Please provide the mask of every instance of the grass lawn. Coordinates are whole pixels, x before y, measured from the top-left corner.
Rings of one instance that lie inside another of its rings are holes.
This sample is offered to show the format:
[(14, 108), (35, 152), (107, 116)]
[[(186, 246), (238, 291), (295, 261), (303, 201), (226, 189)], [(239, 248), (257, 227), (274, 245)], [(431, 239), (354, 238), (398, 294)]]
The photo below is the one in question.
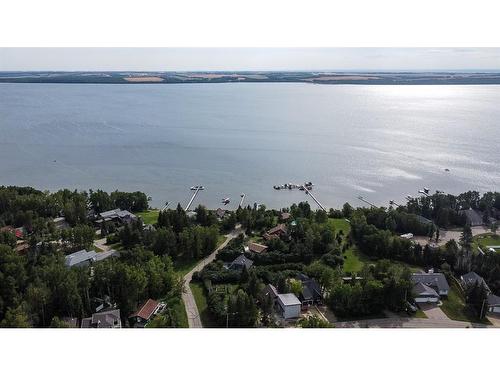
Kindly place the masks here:
[(413, 317), (416, 318), (422, 318), (426, 319), (428, 318), (422, 310), (418, 309), (414, 315), (413, 313)]
[(200, 260), (190, 260), (188, 261), (181, 259), (174, 261), (174, 269), (179, 275), (184, 276), (191, 270), (193, 269)]
[(178, 328), (187, 328), (189, 327), (188, 322), (188, 320), (184, 303), (183, 304), (182, 298), (178, 298), (174, 303), (170, 305), (172, 309), (177, 321), (179, 325)]
[(356, 247), (351, 247), (345, 251), (344, 255), (345, 259), (344, 260), (343, 269), (345, 272), (354, 273), (360, 272), (364, 266), (366, 262), (369, 262), (369, 258), (365, 255), (360, 252)]
[(220, 234), (219, 234), (217, 243), (217, 247), (219, 247), (226, 239), (226, 237), (224, 235)]
[(485, 233), (487, 234), (482, 234), (478, 235), (473, 238), (473, 244), (472, 246), (475, 251), (479, 245), (483, 250), (487, 250), (487, 246), (500, 246), (500, 235), (498, 234), (495, 235), (491, 233)]
[(191, 283), (190, 286), (199, 312), (203, 327), (217, 327), (217, 326), (210, 316), (208, 309), (207, 300), (203, 286), (199, 283)]
[(447, 299), (443, 299), (443, 304), (441, 305), (441, 309), (450, 319), (460, 321), (473, 322), (487, 324), (492, 324), (486, 319), (482, 320), (478, 320), (467, 307), (464, 300), (462, 296), (455, 285), (451, 284)]
[(328, 222), (333, 224), (336, 232), (340, 231), (341, 230), (343, 231), (344, 235), (349, 233), (351, 228), (350, 223), (348, 222), (344, 219), (338, 219), (330, 218), (329, 217)]
[(137, 216), (141, 217), (142, 220), (144, 224), (156, 224), (158, 219), (159, 214), (159, 210), (149, 210), (147, 211), (137, 212)]

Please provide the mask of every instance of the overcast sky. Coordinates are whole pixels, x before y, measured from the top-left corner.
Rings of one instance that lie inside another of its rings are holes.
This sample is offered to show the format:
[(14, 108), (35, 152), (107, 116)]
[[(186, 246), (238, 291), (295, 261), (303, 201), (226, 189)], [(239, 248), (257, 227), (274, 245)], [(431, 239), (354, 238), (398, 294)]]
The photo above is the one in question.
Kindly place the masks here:
[(14, 70), (18, 71), (37, 70), (60, 70), (67, 71), (84, 70), (88, 71), (107, 70), (169, 71), (176, 70), (194, 71), (198, 70), (500, 70), (500, 48), (0, 48), (0, 71)]

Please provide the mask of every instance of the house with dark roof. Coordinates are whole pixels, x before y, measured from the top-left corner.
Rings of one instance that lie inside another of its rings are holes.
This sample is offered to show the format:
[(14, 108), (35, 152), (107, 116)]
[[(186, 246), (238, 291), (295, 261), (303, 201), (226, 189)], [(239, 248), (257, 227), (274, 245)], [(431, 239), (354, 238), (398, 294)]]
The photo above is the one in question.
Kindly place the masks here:
[(118, 308), (113, 310), (101, 311), (94, 314), (90, 317), (82, 319), (81, 328), (121, 328), (122, 326), (121, 324), (120, 311)]
[(243, 269), (245, 269), (249, 270), (252, 266), (253, 265), (253, 261), (247, 258), (242, 254), (243, 255), (238, 256), (229, 266), (228, 268), (232, 270), (239, 271), (243, 271)]
[(118, 209), (109, 210), (98, 214), (98, 219), (94, 222), (97, 224), (101, 224), (105, 222), (114, 222), (118, 224), (128, 224), (132, 222), (137, 220), (137, 216), (130, 212), (126, 210), (122, 210), (118, 208)]
[(474, 226), (482, 226), (483, 224), (483, 216), (481, 212), (477, 210), (471, 209), (467, 209), (465, 210), (461, 210), (460, 213), (464, 214), (466, 219), (466, 223), (470, 225), (471, 227)]
[(287, 229), (285, 224), (281, 223), (265, 232), (263, 236), (266, 240), (270, 240), (276, 238), (284, 237), (288, 235)]
[(315, 279), (311, 278), (304, 274), (298, 274), (297, 279), (301, 281), (302, 285), (302, 290), (299, 296), (299, 300), (300, 300), (303, 308), (307, 308), (311, 305), (321, 303), (323, 299), (323, 295), (321, 289), (319, 285)]
[(437, 302), (442, 296), (447, 296), (450, 288), (445, 276), (441, 273), (429, 272), (431, 273), (413, 273), (411, 276), (411, 280), (413, 284), (413, 292), (415, 296), (415, 302), (419, 303), (426, 302)]
[(254, 253), (259, 254), (266, 252), (268, 248), (268, 246), (252, 242), (251, 242), (246, 246), (245, 250), (247, 250)]
[(488, 312), (493, 313), (500, 313), (500, 297), (493, 294), (489, 294), (487, 298), (488, 306)]
[(476, 273), (472, 271), (468, 273), (461, 276), (460, 278), (461, 282), (464, 287), (464, 288), (468, 288), (476, 284), (477, 282), (477, 285), (483, 285), (489, 293), (491, 291), (490, 290), (484, 279)]
[(142, 328), (146, 326), (151, 320), (155, 316), (165, 307), (165, 304), (160, 303), (152, 299), (149, 299), (143, 303), (136, 312), (130, 315), (129, 318), (133, 327), (138, 328)]

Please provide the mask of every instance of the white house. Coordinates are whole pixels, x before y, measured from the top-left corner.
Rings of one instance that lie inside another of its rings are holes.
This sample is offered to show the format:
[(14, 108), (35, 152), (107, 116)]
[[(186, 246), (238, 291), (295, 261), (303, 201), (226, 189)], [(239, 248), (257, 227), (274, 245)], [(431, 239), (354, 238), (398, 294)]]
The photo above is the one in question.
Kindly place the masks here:
[(301, 307), (301, 303), (299, 299), (292, 293), (288, 293), (286, 294), (278, 294), (277, 298), (277, 302), (280, 309), (282, 315), (284, 319), (291, 319), (300, 317)]

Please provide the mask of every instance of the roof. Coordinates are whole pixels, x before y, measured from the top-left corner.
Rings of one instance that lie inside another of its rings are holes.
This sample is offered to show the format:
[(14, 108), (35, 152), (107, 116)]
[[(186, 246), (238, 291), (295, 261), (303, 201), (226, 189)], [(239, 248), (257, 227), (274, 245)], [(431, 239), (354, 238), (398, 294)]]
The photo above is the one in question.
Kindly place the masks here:
[(282, 223), (270, 229), (265, 233), (268, 233), (270, 235), (282, 233), (287, 233), (286, 227), (285, 224)]
[(288, 220), (291, 216), (291, 214), (287, 212), (282, 212), (280, 216), (282, 220)]
[(275, 297), (276, 299), (278, 295), (279, 294), (277, 290), (272, 284), (268, 284), (265, 289), (264, 294), (266, 295), (270, 294), (274, 300)]
[(91, 251), (87, 252), (86, 250), (80, 250), (80, 251), (70, 254), (65, 257), (65, 264), (66, 266), (71, 267), (86, 261), (95, 260), (96, 253), (95, 251)]
[(429, 224), (433, 224), (433, 222), (429, 219), (428, 219), (423, 216), (419, 215), (415, 215), (417, 219), (420, 223), (425, 225)]
[(443, 290), (449, 290), (450, 288), (445, 276), (441, 273), (415, 273), (411, 275), (411, 279), (414, 284), (422, 283), (428, 286), (435, 287), (440, 291)]
[(127, 218), (131, 218), (135, 220), (136, 216), (130, 212), (126, 210), (122, 210), (118, 208), (118, 209), (109, 210), (101, 213), (98, 215), (103, 219), (107, 219), (120, 218), (120, 219)]
[(72, 317), (63, 317), (61, 320), (67, 324), (70, 328), (78, 328), (78, 318)]
[(282, 305), (287, 306), (301, 305), (301, 303), (297, 297), (292, 293), (288, 293), (284, 294), (278, 294), (277, 298), (281, 301)]
[(215, 213), (219, 218), (223, 218), (226, 212), (227, 211), (221, 208), (218, 208), (215, 212)]
[(113, 256), (119, 256), (119, 254), (116, 249), (112, 249), (107, 251), (96, 253), (94, 259), (96, 262), (101, 261)]
[(431, 296), (439, 297), (439, 294), (432, 288), (422, 283), (418, 283), (414, 285), (413, 289), (413, 293), (418, 296), (426, 295), (426, 296), (430, 295)]
[(260, 254), (268, 249), (268, 246), (252, 242), (248, 244), (248, 249), (253, 252), (258, 253)]
[(489, 294), (487, 298), (488, 304), (490, 306), (495, 306), (500, 305), (500, 297), (496, 295), (492, 294)]
[(114, 326), (116, 321), (120, 322), (120, 309), (111, 310), (92, 314), (91, 324), (96, 326), (96, 328), (110, 328)]
[(466, 210), (461, 210), (460, 212), (464, 214), (466, 218), (467, 223), (471, 226), (479, 226), (483, 225), (483, 221), (481, 212), (477, 210), (472, 209), (468, 209)]
[(253, 261), (247, 258), (246, 258), (243, 254), (239, 256), (231, 263), (230, 268), (236, 265), (238, 265), (244, 267), (248, 269), (253, 265)]
[(159, 304), (159, 302), (155, 300), (149, 299), (136, 311), (136, 312), (129, 316), (132, 317), (139, 317), (145, 320), (149, 320), (151, 317), (155, 312)]
[[(302, 283), (303, 288), (302, 297), (305, 299), (311, 299), (322, 298), (323, 296), (321, 290), (321, 288), (315, 279), (311, 278), (304, 274), (300, 273), (297, 277)], [(306, 297), (309, 296), (311, 297)]]
[(468, 284), (472, 284), (477, 282), (481, 283), (484, 282), (483, 278), (476, 273), (472, 271), (473, 272), (470, 272), (461, 276), (461, 278), (464, 282)]

